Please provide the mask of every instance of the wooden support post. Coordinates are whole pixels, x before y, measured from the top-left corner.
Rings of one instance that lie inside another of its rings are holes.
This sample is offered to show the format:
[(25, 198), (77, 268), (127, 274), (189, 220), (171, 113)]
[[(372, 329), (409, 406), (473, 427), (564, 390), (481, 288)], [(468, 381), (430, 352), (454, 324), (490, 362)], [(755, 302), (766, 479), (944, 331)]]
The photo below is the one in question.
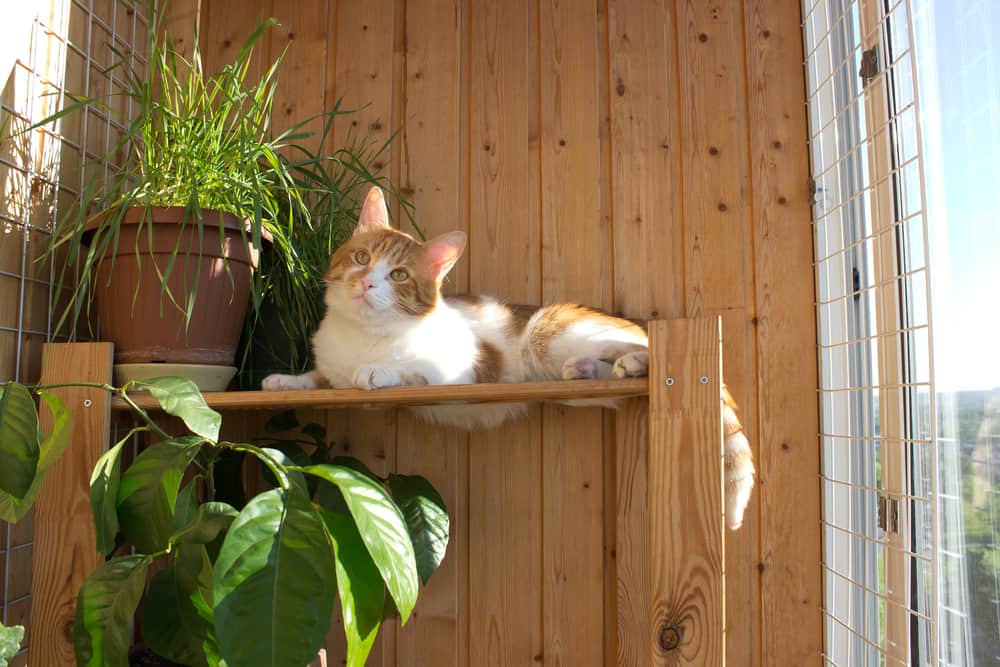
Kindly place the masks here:
[(706, 665), (721, 666), (725, 664), (725, 627), (723, 463), (721, 320), (714, 318), (650, 322), (649, 425), (647, 486), (649, 539), (648, 545), (650, 600), (649, 613), (650, 665)]
[[(97, 551), (92, 512), (89, 504), (91, 472), (97, 460), (107, 448), (110, 432), (110, 395), (102, 389), (70, 387), (52, 390), (66, 405), (72, 416), (72, 433), (70, 442), (62, 458), (49, 469), (35, 506), (29, 660), (32, 667), (60, 667), (75, 663), (72, 638), (77, 594), (85, 579), (104, 561)], [(109, 343), (46, 344), (43, 350), (41, 384), (72, 382), (110, 383), (111, 379), (113, 346)], [(40, 413), (43, 432), (52, 427), (51, 416), (44, 408)]]

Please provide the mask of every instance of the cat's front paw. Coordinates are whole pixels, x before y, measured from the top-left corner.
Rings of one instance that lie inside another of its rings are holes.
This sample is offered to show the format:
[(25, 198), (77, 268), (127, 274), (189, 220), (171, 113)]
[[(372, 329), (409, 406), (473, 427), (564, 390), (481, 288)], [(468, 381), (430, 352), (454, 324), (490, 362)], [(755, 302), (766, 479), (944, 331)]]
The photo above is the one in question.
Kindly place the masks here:
[(648, 376), (649, 355), (647, 350), (642, 350), (628, 353), (618, 358), (615, 362), (612, 372), (616, 378), (636, 377)]
[(261, 385), (262, 390), (267, 391), (301, 390), (317, 388), (317, 384), (311, 373), (300, 375), (273, 374), (266, 377), (262, 380)]
[(399, 369), (391, 366), (376, 364), (363, 364), (358, 367), (353, 376), (352, 382), (353, 386), (360, 389), (371, 390), (381, 388), (400, 386), (405, 384), (403, 376)]

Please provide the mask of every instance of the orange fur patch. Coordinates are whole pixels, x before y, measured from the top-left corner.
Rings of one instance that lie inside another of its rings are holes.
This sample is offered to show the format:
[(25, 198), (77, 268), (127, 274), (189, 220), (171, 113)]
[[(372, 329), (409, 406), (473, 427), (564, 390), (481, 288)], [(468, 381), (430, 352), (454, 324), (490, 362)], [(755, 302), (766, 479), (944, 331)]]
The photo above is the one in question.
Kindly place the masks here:
[(475, 367), (476, 377), (476, 383), (491, 383), (499, 381), (502, 374), (503, 363), (504, 361), (503, 354), (500, 349), (490, 343), (485, 341), (481, 341)]

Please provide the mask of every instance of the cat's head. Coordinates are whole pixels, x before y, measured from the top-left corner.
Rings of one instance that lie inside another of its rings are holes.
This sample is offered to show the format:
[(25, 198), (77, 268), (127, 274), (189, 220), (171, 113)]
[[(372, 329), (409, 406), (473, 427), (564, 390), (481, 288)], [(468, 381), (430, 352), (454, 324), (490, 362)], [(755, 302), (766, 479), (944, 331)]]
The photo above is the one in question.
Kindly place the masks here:
[(325, 277), (327, 283), (326, 300), (328, 308), (374, 329), (383, 329), (405, 324), (425, 317), (433, 311), (439, 301), (441, 282), (460, 257), (466, 244), (466, 233), (459, 231), (447, 233), (423, 243), (391, 227), (383, 194), (378, 187), (372, 187), (364, 202), (358, 223), (351, 238), (332, 255)]

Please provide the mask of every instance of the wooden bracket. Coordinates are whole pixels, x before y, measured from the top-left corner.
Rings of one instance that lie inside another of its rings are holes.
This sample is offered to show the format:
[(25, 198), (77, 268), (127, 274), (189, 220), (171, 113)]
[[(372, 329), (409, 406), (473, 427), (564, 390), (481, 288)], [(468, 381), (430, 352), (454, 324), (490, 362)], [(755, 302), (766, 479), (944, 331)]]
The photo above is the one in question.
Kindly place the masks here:
[(632, 399), (618, 412), (616, 441), (617, 475), (616, 480), (617, 664), (623, 667), (645, 667), (666, 665), (721, 666), (725, 665), (724, 541), (721, 319), (707, 318), (649, 322), (649, 400)]
[[(58, 667), (74, 664), (73, 629), (78, 591), (86, 579), (105, 559), (97, 552), (93, 518), (89, 502), (91, 472), (98, 459), (106, 451), (110, 434), (110, 394), (103, 389), (66, 387), (52, 390), (70, 410), (73, 420), (70, 442), (63, 456), (48, 470), (34, 509), (30, 630), (30, 662), (33, 667)], [(109, 343), (68, 344), (45, 344), (43, 351), (41, 385), (68, 382), (111, 383), (113, 345)], [(42, 430), (46, 432), (52, 427), (51, 414), (44, 408), (40, 414)]]

